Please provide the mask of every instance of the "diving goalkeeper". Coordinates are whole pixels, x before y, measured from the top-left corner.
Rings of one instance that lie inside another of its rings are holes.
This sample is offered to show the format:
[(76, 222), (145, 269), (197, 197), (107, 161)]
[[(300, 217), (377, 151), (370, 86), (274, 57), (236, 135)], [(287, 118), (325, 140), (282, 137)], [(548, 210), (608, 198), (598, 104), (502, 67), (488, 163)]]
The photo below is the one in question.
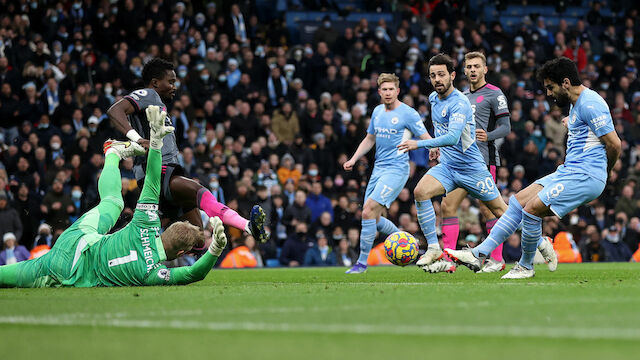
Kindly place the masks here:
[(112, 234), (106, 234), (115, 224), (123, 208), (119, 162), (122, 158), (145, 154), (144, 148), (134, 142), (107, 141), (104, 145), (105, 165), (98, 182), (101, 201), (97, 206), (86, 213), (61, 234), (51, 251), (38, 258), (0, 267), (0, 287), (56, 287), (60, 286), (81, 287), (108, 286), (179, 285), (192, 283), (204, 279), (215, 263), (227, 243), (223, 225), (219, 218), (211, 218), (214, 238), (206, 253), (192, 266), (168, 269), (160, 262), (174, 259), (189, 251), (195, 244), (203, 242), (204, 236), (201, 229), (185, 221), (174, 223), (160, 235), (161, 227), (158, 208), (162, 158), (161, 154), (162, 138), (175, 129), (164, 125), (165, 112), (161, 112), (159, 107), (151, 106), (145, 110), (150, 123), (151, 132), (146, 178), (132, 221), (122, 229)]

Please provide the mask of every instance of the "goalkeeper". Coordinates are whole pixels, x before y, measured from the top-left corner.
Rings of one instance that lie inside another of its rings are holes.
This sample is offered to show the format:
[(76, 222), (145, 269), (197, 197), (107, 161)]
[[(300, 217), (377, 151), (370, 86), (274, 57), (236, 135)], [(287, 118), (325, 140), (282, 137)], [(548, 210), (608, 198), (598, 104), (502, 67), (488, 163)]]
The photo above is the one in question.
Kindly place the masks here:
[(151, 133), (146, 178), (132, 221), (122, 229), (112, 234), (106, 234), (115, 224), (123, 208), (119, 162), (122, 158), (145, 154), (144, 148), (133, 142), (106, 141), (104, 145), (105, 165), (98, 182), (101, 201), (97, 206), (86, 213), (61, 234), (51, 251), (39, 258), (0, 267), (0, 287), (39, 287), (66, 286), (81, 287), (104, 286), (180, 285), (202, 280), (212, 268), (227, 242), (222, 223), (218, 217), (211, 218), (214, 238), (207, 252), (192, 266), (168, 269), (160, 262), (174, 259), (189, 251), (195, 244), (204, 242), (202, 230), (185, 221), (174, 223), (161, 234), (158, 210), (162, 158), (161, 154), (162, 138), (174, 129), (164, 125), (165, 112), (161, 112), (158, 106), (151, 106), (145, 110), (150, 123)]

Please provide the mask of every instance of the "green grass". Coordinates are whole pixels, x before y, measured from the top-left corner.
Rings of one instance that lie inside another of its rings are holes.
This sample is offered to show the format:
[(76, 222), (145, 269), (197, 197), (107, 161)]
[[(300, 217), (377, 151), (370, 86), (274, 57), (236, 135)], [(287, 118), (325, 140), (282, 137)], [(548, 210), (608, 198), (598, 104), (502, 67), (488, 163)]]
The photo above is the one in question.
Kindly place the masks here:
[(536, 278), (525, 281), (502, 281), (499, 274), (474, 274), (464, 268), (453, 274), (427, 274), (415, 268), (379, 267), (359, 276), (345, 276), (343, 268), (213, 271), (205, 281), (187, 287), (64, 289), (4, 289), (0, 291), (0, 349), (7, 359), (128, 359), (133, 358), (308, 359), (425, 359), (439, 357), (446, 359), (472, 358), (551, 359), (596, 359), (637, 358), (640, 348), (640, 263), (561, 265), (554, 274), (538, 266)]

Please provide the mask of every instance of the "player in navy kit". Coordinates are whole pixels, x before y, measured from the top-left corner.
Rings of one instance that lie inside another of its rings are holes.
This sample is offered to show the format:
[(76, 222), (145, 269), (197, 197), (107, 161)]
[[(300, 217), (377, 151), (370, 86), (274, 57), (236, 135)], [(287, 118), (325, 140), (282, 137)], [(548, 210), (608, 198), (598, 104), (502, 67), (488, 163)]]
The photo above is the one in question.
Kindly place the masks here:
[(389, 207), (404, 187), (409, 175), (409, 161), (407, 153), (398, 151), (396, 146), (404, 140), (411, 138), (411, 134), (422, 139), (429, 139), (430, 137), (419, 115), (414, 109), (398, 100), (399, 88), (399, 79), (395, 74), (383, 73), (378, 78), (378, 90), (382, 103), (374, 109), (365, 139), (361, 142), (352, 158), (345, 162), (343, 166), (346, 171), (350, 171), (358, 160), (363, 156), (375, 145), (376, 149), (376, 158), (373, 171), (366, 190), (362, 216), (362, 229), (360, 237), (360, 245), (361, 251), (357, 263), (345, 273), (356, 274), (365, 272), (367, 268), (367, 259), (376, 235), (376, 230), (386, 235), (396, 232), (398, 228), (390, 221), (381, 215), (385, 206)]
[[(162, 149), (162, 174), (160, 207), (163, 218), (163, 228), (171, 221), (180, 220), (187, 220), (194, 225), (202, 227), (202, 220), (199, 209), (203, 210), (209, 217), (218, 217), (226, 224), (247, 232), (262, 243), (268, 239), (264, 229), (265, 215), (263, 209), (255, 205), (251, 212), (250, 221), (243, 218), (233, 210), (218, 202), (208, 190), (197, 182), (183, 176), (183, 169), (178, 163), (178, 151), (175, 135), (170, 133), (164, 141)], [(142, 76), (146, 88), (134, 91), (110, 107), (107, 113), (114, 127), (132, 141), (140, 144), (148, 148), (149, 140), (149, 123), (144, 110), (151, 105), (159, 106), (162, 110), (166, 109), (165, 102), (169, 102), (175, 96), (176, 88), (175, 84), (176, 76), (172, 63), (159, 58), (154, 58), (144, 65)], [(143, 182), (146, 157), (137, 157), (135, 160), (134, 173), (140, 186)], [(166, 117), (165, 122), (167, 126), (172, 126), (170, 117)], [(203, 249), (205, 244), (199, 244)]]
[(571, 104), (568, 120), (568, 129), (567, 152), (564, 164), (559, 166), (555, 172), (540, 179), (510, 198), (508, 211), (499, 220), (485, 242), (471, 250), (446, 251), (449, 255), (469, 267), (478, 267), (489, 253), (515, 231), (519, 223), (522, 222), (522, 258), (502, 279), (515, 279), (530, 278), (534, 276), (533, 261), (537, 244), (542, 240), (542, 217), (554, 215), (561, 218), (574, 209), (593, 200), (601, 194), (606, 184), (608, 172), (615, 164), (621, 153), (621, 142), (615, 131), (608, 105), (597, 93), (582, 85), (575, 63), (564, 56), (547, 62), (538, 72), (537, 77), (544, 85), (548, 96), (553, 96), (557, 104), (561, 107)]

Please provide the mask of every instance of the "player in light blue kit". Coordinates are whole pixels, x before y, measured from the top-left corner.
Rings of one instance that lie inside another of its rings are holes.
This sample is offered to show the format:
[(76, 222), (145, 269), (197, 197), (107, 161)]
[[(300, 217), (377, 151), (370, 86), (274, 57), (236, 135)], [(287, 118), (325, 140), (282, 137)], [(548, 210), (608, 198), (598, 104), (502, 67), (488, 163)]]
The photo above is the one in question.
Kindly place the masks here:
[(500, 217), (507, 207), (495, 185), (492, 175), (487, 169), (484, 159), (476, 143), (475, 132), (476, 125), (469, 99), (452, 85), (455, 75), (453, 59), (444, 54), (438, 54), (431, 58), (428, 65), (428, 73), (435, 90), (429, 97), (436, 138), (418, 141), (408, 140), (397, 147), (400, 151), (413, 150), (423, 146), (430, 149), (440, 148), (440, 163), (429, 170), (414, 189), (414, 194), (419, 224), (427, 240), (428, 248), (417, 264), (429, 272), (455, 272), (455, 265), (449, 261), (444, 260), (436, 232), (436, 217), (431, 200), (434, 197), (450, 192), (459, 187), (468, 191), (470, 195), (483, 202), (496, 217)]
[(376, 158), (373, 171), (366, 190), (362, 215), (360, 241), (360, 254), (357, 263), (345, 273), (350, 274), (364, 273), (367, 268), (367, 259), (376, 235), (376, 230), (385, 236), (398, 231), (397, 227), (390, 221), (381, 215), (385, 205), (387, 209), (397, 197), (405, 185), (409, 175), (409, 157), (407, 153), (398, 151), (396, 146), (413, 135), (422, 139), (430, 138), (420, 116), (414, 109), (398, 100), (399, 91), (399, 79), (395, 74), (383, 73), (377, 79), (378, 91), (383, 103), (374, 108), (365, 139), (361, 142), (352, 158), (345, 162), (343, 166), (346, 171), (352, 170), (356, 162), (376, 145)]
[(537, 78), (543, 83), (548, 95), (553, 97), (559, 106), (563, 107), (571, 103), (571, 107), (567, 121), (569, 134), (565, 162), (553, 173), (542, 178), (510, 198), (508, 210), (497, 222), (487, 240), (472, 250), (447, 251), (448, 254), (467, 266), (480, 266), (488, 254), (516, 230), (518, 225), (522, 220), (522, 258), (502, 279), (515, 279), (530, 278), (534, 276), (533, 261), (537, 244), (542, 236), (542, 217), (554, 215), (561, 218), (574, 209), (597, 198), (604, 189), (607, 179), (608, 171), (614, 166), (621, 152), (621, 142), (615, 131), (608, 105), (597, 93), (582, 85), (576, 66), (569, 58), (561, 57), (547, 62), (538, 70)]

